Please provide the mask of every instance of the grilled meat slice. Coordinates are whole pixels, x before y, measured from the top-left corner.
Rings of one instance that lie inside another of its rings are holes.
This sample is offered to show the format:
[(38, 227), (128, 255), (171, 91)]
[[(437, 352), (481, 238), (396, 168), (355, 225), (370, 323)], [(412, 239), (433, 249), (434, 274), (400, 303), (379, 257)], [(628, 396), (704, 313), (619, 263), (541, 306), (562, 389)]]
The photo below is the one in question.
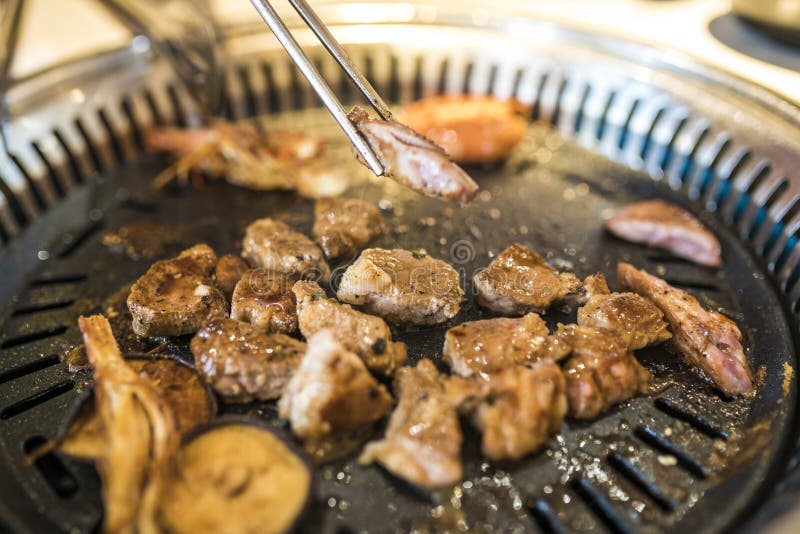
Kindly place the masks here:
[(284, 223), (267, 218), (255, 220), (247, 227), (242, 245), (243, 249), (242, 255), (251, 265), (297, 278), (320, 280), (327, 281), (330, 276), (330, 270), (324, 259), (322, 250), (306, 236), (292, 230)]
[(349, 431), (378, 420), (389, 410), (393, 399), (384, 386), (374, 379), (358, 356), (347, 350), (338, 342), (331, 330), (322, 330), (308, 339), (308, 349), (298, 369), (287, 386), (279, 402), (279, 415), (290, 422), (293, 432), (300, 438), (306, 440), (318, 440), (336, 433)]
[(204, 322), (213, 317), (227, 315), (227, 303), (222, 292), (213, 285), (212, 276), (217, 260), (216, 255), (212, 249), (203, 243), (181, 252), (176, 258), (155, 262), (132, 286), (127, 301), (128, 307), (133, 317), (133, 329), (136, 334), (142, 336), (178, 336), (196, 332)]
[(523, 139), (527, 128), (527, 121), (522, 116), (523, 106), (515, 100), (501, 100), (487, 96), (459, 95), (446, 95), (424, 98), (411, 104), (404, 109), (402, 119), (404, 123), (439, 146), (455, 161), (462, 163), (485, 163), (507, 158), (511, 152)]
[(398, 249), (391, 250), (372, 248), (364, 250), (358, 258), (344, 273), (337, 294), (339, 300), (352, 304), (362, 306), (364, 310), (392, 322), (419, 325), (432, 325), (442, 323), (458, 314), (463, 293), (456, 270), (449, 264), (421, 253)]
[(508, 367), (490, 378), (491, 394), (477, 406), (474, 416), (475, 422), (482, 432), (482, 454), (492, 460), (517, 460), (540, 449), (559, 428), (567, 411), (565, 378), (557, 364), (549, 360), (542, 360), (529, 367)]
[(302, 335), (307, 338), (324, 329), (330, 329), (341, 344), (348, 350), (358, 355), (370, 370), (385, 375), (392, 375), (406, 361), (406, 347), (404, 343), (393, 341), (391, 332), (387, 324), (381, 318), (360, 312), (327, 296), (324, 291), (316, 282), (306, 281), (299, 281), (292, 287), (297, 300), (299, 325)]
[[(626, 342), (630, 350), (635, 350), (667, 340), (672, 337), (668, 329), (662, 312), (653, 303), (637, 294), (628, 292), (618, 293), (609, 293), (606, 285), (604, 293), (601, 283), (596, 280), (604, 276), (600, 274), (595, 276), (586, 293), (591, 295), (585, 305), (578, 310), (577, 321), (579, 325), (603, 328), (616, 331)], [(590, 277), (584, 283), (585, 288), (588, 281)]]
[(475, 275), (473, 281), (477, 291), (478, 303), (494, 312), (506, 315), (520, 315), (530, 312), (542, 313), (554, 303), (581, 289), (581, 282), (572, 273), (559, 273), (534, 251), (519, 244), (514, 244), (502, 251), (490, 264), (487, 268), (480, 271)]
[(463, 438), (456, 407), (448, 400), (445, 389), (446, 378), (440, 374), (430, 360), (424, 358), (414, 367), (402, 367), (395, 378), (395, 391), (398, 398), (397, 406), (391, 416), (384, 438), (366, 445), (358, 461), (363, 465), (378, 462), (395, 475), (417, 486), (427, 489), (435, 489), (450, 486), (459, 482), (463, 473), (460, 455)]
[(484, 378), (505, 368), (517, 364), (526, 364), (537, 360), (543, 354), (549, 332), (545, 323), (537, 314), (531, 313), (519, 318), (498, 318), (468, 322), (457, 325), (446, 332), (443, 353), (444, 359), (455, 374), (465, 377), (478, 376)]
[(353, 257), (357, 254), (373, 239), (384, 233), (384, 223), (382, 215), (378, 207), (372, 204), (359, 199), (349, 199), (330, 197), (317, 199), (315, 203), (315, 221), (312, 231), (314, 238), (323, 250), (327, 259), (332, 259), (345, 256)]
[(214, 279), (216, 287), (222, 291), (229, 303), (232, 299), (232, 296), (236, 285), (249, 268), (249, 266), (245, 260), (239, 256), (227, 254), (220, 257), (215, 267)]
[(626, 263), (619, 263), (618, 268), (618, 285), (646, 297), (662, 310), (674, 333), (670, 346), (691, 365), (699, 370), (706, 378), (727, 395), (748, 395), (754, 392), (753, 378), (741, 343), (742, 335), (736, 324), (718, 312), (704, 309), (696, 299), (686, 292), (673, 287), (664, 281)]
[(197, 369), (218, 394), (230, 402), (249, 402), (255, 399), (266, 400), (278, 398), (281, 394), (302, 360), (306, 347), (305, 343), (282, 334), (266, 334), (246, 323), (226, 318), (215, 318), (208, 322), (193, 338), (190, 345)]
[(283, 274), (270, 272), (264, 269), (253, 269), (247, 271), (236, 285), (231, 304), (231, 318), (249, 323), (258, 329), (268, 333), (273, 332), (287, 334), (297, 331), (297, 314), (295, 297), (291, 289), (295, 279)]
[(424, 195), (467, 204), (472, 200), (478, 190), (478, 186), (463, 170), (450, 160), (444, 151), (429, 140), (397, 122), (370, 118), (366, 111), (356, 105), (349, 114), (349, 118), (367, 141), (384, 167), (386, 176)]
[(648, 391), (652, 376), (645, 368), (641, 366), (628, 348), (626, 341), (616, 332), (612, 330), (572, 324), (560, 325), (549, 341), (552, 350), (560, 355), (566, 353), (570, 356), (564, 367), (564, 373), (566, 377), (570, 416), (579, 419), (592, 419), (613, 405), (633, 397), (639, 393)]
[(661, 200), (646, 200), (629, 205), (607, 219), (604, 224), (606, 229), (618, 237), (630, 241), (664, 249), (677, 256), (702, 265), (717, 267), (721, 265), (721, 247), (718, 239), (693, 216), (688, 212), (679, 207)]

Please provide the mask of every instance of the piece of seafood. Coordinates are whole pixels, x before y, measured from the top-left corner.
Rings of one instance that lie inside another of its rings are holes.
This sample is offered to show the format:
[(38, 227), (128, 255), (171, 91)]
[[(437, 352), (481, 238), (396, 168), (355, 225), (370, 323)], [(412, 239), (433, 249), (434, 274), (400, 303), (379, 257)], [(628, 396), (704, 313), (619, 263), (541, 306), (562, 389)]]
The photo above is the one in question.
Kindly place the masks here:
[(402, 112), (402, 122), (439, 146), (456, 162), (466, 164), (491, 162), (508, 157), (511, 152), (521, 141), (525, 134), (528, 122), (521, 116), (524, 106), (516, 100), (502, 100), (489, 96), (459, 95), (444, 95), (424, 98), (410, 104)]

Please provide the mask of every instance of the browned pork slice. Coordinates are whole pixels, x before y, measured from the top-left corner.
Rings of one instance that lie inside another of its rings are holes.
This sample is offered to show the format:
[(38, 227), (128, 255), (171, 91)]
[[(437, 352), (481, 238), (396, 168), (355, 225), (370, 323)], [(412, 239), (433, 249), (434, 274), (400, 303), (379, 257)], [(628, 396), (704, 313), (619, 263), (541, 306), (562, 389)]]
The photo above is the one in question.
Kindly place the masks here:
[(384, 386), (376, 381), (359, 357), (343, 347), (330, 330), (323, 330), (308, 339), (308, 349), (298, 369), (287, 386), (279, 402), (279, 416), (290, 422), (292, 430), (299, 438), (306, 440), (319, 440), (336, 433), (349, 431), (378, 420), (388, 411), (392, 404), (392, 398)]
[(646, 297), (662, 310), (674, 333), (671, 344), (672, 348), (724, 393), (728, 395), (747, 395), (754, 391), (753, 378), (741, 343), (742, 335), (736, 324), (718, 312), (704, 309), (696, 299), (686, 292), (672, 287), (666, 282), (626, 263), (619, 263), (618, 268), (618, 285)]
[(239, 256), (229, 254), (220, 257), (216, 265), (215, 270), (214, 278), (216, 286), (222, 291), (228, 301), (231, 301), (234, 290), (237, 283), (249, 268), (247, 262)]
[(561, 325), (549, 340), (549, 347), (553, 355), (560, 356), (566, 353), (569, 357), (564, 366), (564, 373), (566, 377), (570, 416), (580, 419), (592, 419), (612, 406), (649, 390), (652, 376), (636, 359), (622, 336), (612, 330), (571, 324)]
[(419, 325), (432, 325), (441, 323), (453, 317), (458, 313), (464, 292), (460, 287), (458, 274), (452, 266), (440, 260), (432, 258), (421, 252), (413, 252), (401, 249), (384, 249), (373, 248), (364, 250), (354, 263), (344, 272), (336, 295), (340, 301), (361, 306), (367, 312), (377, 315), (391, 322)]
[(282, 334), (266, 334), (243, 322), (225, 318), (215, 318), (204, 325), (191, 341), (190, 346), (198, 370), (219, 395), (230, 402), (249, 402), (255, 399), (265, 400), (278, 398), (302, 360), (306, 347), (305, 343)]
[(386, 176), (424, 195), (466, 204), (472, 201), (479, 187), (461, 168), (451, 161), (445, 152), (431, 141), (398, 122), (373, 119), (362, 109), (356, 106), (349, 112), (349, 117), (374, 151), (384, 167)]
[(405, 343), (393, 341), (391, 332), (385, 321), (378, 317), (360, 312), (327, 296), (324, 291), (316, 282), (306, 281), (299, 281), (292, 287), (297, 300), (299, 325), (302, 335), (307, 338), (324, 329), (330, 329), (341, 344), (348, 350), (357, 354), (371, 371), (391, 376), (405, 362), (407, 352)]
[(398, 397), (397, 406), (391, 416), (384, 438), (366, 445), (359, 460), (360, 464), (379, 463), (392, 473), (417, 486), (427, 489), (436, 489), (458, 483), (462, 477), (461, 447), (463, 439), (456, 407), (448, 400), (445, 389), (446, 377), (440, 374), (430, 360), (424, 358), (414, 367), (402, 367), (395, 378), (395, 392)]
[(482, 432), (482, 454), (492, 460), (516, 460), (539, 450), (559, 428), (567, 411), (566, 389), (564, 376), (558, 365), (550, 360), (542, 360), (529, 367), (509, 367), (491, 377), (490, 382), (491, 393), (477, 408), (474, 414), (475, 423)]
[(721, 248), (718, 239), (704, 225), (688, 212), (677, 206), (661, 200), (646, 200), (629, 205), (619, 211), (606, 220), (604, 224), (606, 229), (620, 238), (637, 243), (642, 243), (667, 250), (677, 256), (702, 265), (717, 267), (721, 264)]
[(327, 281), (330, 276), (330, 269), (325, 261), (323, 252), (313, 241), (303, 234), (293, 231), (284, 223), (267, 218), (255, 220), (247, 227), (242, 245), (243, 251), (242, 255), (251, 265), (298, 278), (310, 279)]
[(216, 255), (212, 249), (203, 243), (181, 252), (176, 258), (156, 262), (132, 286), (127, 301), (128, 308), (133, 317), (133, 330), (137, 335), (154, 337), (165, 336), (178, 336), (196, 332), (204, 322), (213, 317), (227, 315), (227, 303), (222, 292), (213, 285), (212, 277), (217, 260)]
[(231, 304), (231, 318), (249, 323), (258, 329), (268, 333), (273, 332), (289, 334), (297, 330), (297, 321), (296, 300), (291, 288), (295, 279), (283, 274), (270, 272), (264, 269), (253, 269), (247, 271), (236, 285)]
[(373, 239), (381, 235), (384, 231), (384, 221), (379, 208), (375, 205), (359, 199), (347, 199), (334, 197), (318, 198), (315, 204), (315, 220), (312, 232), (314, 238), (323, 250), (327, 259), (332, 259), (345, 256), (356, 256)]
[(582, 284), (572, 273), (559, 273), (534, 251), (519, 244), (514, 244), (504, 250), (484, 269), (478, 272), (473, 279), (479, 304), (497, 313), (505, 315), (522, 315), (529, 312), (543, 313), (554, 303), (580, 290)]
[(584, 284), (590, 299), (578, 310), (576, 322), (580, 325), (615, 330), (626, 342), (630, 350), (635, 350), (667, 340), (672, 336), (668, 329), (662, 311), (648, 300), (637, 294), (628, 292), (618, 293), (609, 292), (602, 274), (588, 277)]
[(477, 376), (483, 378), (515, 364), (522, 364), (534, 362), (543, 354), (549, 332), (545, 323), (537, 314), (531, 313), (519, 318), (498, 318), (468, 322), (457, 325), (446, 332), (443, 353), (444, 360), (455, 374), (465, 377)]

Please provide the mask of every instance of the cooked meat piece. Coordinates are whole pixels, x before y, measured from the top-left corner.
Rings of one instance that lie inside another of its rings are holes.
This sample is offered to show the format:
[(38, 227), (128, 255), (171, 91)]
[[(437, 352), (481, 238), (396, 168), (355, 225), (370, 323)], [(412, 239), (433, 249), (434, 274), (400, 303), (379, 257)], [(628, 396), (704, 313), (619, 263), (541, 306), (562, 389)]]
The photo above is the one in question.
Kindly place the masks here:
[(247, 262), (239, 256), (230, 254), (220, 257), (216, 265), (214, 277), (216, 283), (216, 287), (222, 291), (229, 303), (232, 299), (232, 296), (236, 285), (249, 268)]
[(482, 454), (492, 460), (517, 460), (540, 449), (559, 428), (567, 411), (567, 400), (565, 394), (565, 380), (561, 370), (557, 364), (548, 360), (542, 360), (529, 367), (508, 367), (490, 378), (491, 393), (478, 407), (474, 416), (476, 424), (482, 431)]
[(406, 360), (406, 347), (404, 343), (393, 341), (391, 332), (387, 324), (381, 318), (360, 312), (327, 296), (322, 288), (316, 282), (300, 281), (294, 285), (293, 291), (297, 299), (299, 327), (303, 336), (307, 338), (324, 329), (330, 329), (341, 344), (348, 350), (357, 354), (371, 371), (391, 376)]
[(498, 318), (468, 322), (456, 326), (446, 331), (443, 353), (444, 359), (455, 374), (465, 377), (477, 376), (484, 378), (514, 364), (530, 363), (539, 359), (543, 352), (549, 332), (545, 323), (537, 314), (531, 313), (519, 318)]
[(354, 263), (347, 269), (342, 277), (337, 293), (338, 300), (361, 306), (368, 312), (382, 317), (392, 322), (419, 325), (439, 324), (453, 317), (458, 313), (464, 292), (460, 287), (458, 274), (452, 266), (440, 260), (432, 258), (423, 253), (397, 249), (390, 250), (374, 248), (364, 250)]
[(128, 307), (133, 317), (133, 329), (136, 334), (142, 336), (178, 336), (196, 332), (204, 322), (213, 317), (224, 316), (227, 312), (227, 303), (222, 292), (213, 285), (212, 276), (217, 260), (216, 255), (212, 249), (203, 243), (181, 252), (178, 257), (154, 263), (143, 276), (132, 285), (127, 301)]
[(360, 358), (342, 346), (330, 330), (322, 330), (308, 339), (308, 349), (298, 369), (287, 386), (279, 402), (279, 415), (290, 422), (293, 432), (300, 438), (306, 440), (317, 440), (336, 433), (349, 431), (378, 420), (388, 411), (392, 404), (392, 398), (384, 386), (376, 381), (369, 372)]
[(679, 207), (661, 200), (647, 200), (628, 205), (605, 221), (605, 228), (618, 237), (632, 242), (641, 243), (668, 250), (674, 255), (702, 265), (717, 267), (721, 265), (721, 248), (718, 239), (693, 216), (688, 212)]
[(497, 313), (505, 315), (521, 315), (532, 311), (539, 313), (543, 312), (556, 302), (581, 289), (581, 282), (572, 273), (559, 273), (534, 251), (519, 244), (514, 244), (502, 251), (490, 264), (487, 268), (478, 272), (473, 279), (479, 304)]
[(605, 277), (602, 273), (596, 273), (598, 274), (588, 276), (584, 279), (581, 290), (579, 292), (576, 299), (581, 305), (586, 304), (592, 297), (606, 295), (611, 293)]
[(613, 405), (633, 397), (640, 392), (647, 392), (652, 378), (649, 372), (638, 363), (623, 337), (613, 330), (572, 324), (560, 326), (549, 340), (551, 350), (558, 355), (566, 354), (570, 356), (564, 367), (571, 416), (580, 419), (592, 419)]
[(275, 272), (298, 278), (328, 281), (330, 275), (330, 270), (324, 259), (322, 250), (306, 236), (292, 230), (284, 223), (267, 218), (255, 220), (247, 227), (243, 243), (243, 257), (253, 265)]
[(300, 364), (306, 349), (306, 344), (283, 334), (266, 334), (246, 323), (226, 318), (215, 318), (208, 322), (192, 339), (190, 346), (198, 370), (219, 395), (231, 402), (249, 402), (255, 399), (265, 400), (278, 398)]
[(353, 256), (360, 252), (370, 241), (384, 232), (384, 225), (383, 218), (378, 207), (362, 200), (337, 198), (330, 197), (317, 199), (315, 203), (315, 220), (312, 232), (315, 239), (322, 249), (328, 259), (332, 259), (344, 256)]
[(523, 138), (527, 127), (527, 122), (520, 114), (524, 107), (516, 100), (501, 100), (487, 96), (459, 95), (446, 95), (424, 98), (411, 104), (405, 108), (402, 117), (404, 123), (439, 146), (455, 161), (462, 163), (481, 163), (490, 162), (507, 157)]
[(297, 314), (295, 297), (291, 289), (295, 279), (283, 274), (270, 272), (264, 269), (253, 269), (246, 272), (236, 285), (231, 304), (231, 318), (249, 323), (258, 329), (268, 333), (273, 332), (289, 334), (297, 330)]
[(577, 324), (585, 326), (589, 326), (613, 330), (623, 337), (630, 350), (635, 350), (664, 341), (672, 337), (668, 329), (662, 312), (653, 303), (637, 294), (628, 292), (620, 293), (603, 293), (601, 287), (589, 288), (588, 293), (592, 295), (586, 304), (577, 311)]
[(735, 323), (718, 312), (704, 309), (696, 299), (686, 292), (672, 287), (664, 281), (626, 263), (619, 263), (618, 268), (618, 285), (646, 297), (662, 310), (674, 333), (670, 346), (692, 366), (700, 370), (703, 375), (724, 393), (728, 395), (749, 395), (754, 391), (753, 378), (741, 342), (741, 332)]
[(459, 482), (463, 473), (460, 455), (463, 438), (456, 408), (447, 398), (445, 390), (445, 377), (440, 375), (433, 363), (427, 359), (423, 359), (414, 367), (404, 367), (398, 371), (395, 381), (395, 391), (399, 401), (390, 419), (384, 438), (366, 445), (358, 462), (365, 465), (376, 461), (395, 475), (417, 486), (427, 489), (435, 489), (450, 486)]
[(349, 117), (374, 151), (384, 167), (386, 176), (424, 195), (467, 204), (472, 200), (478, 190), (478, 186), (463, 170), (450, 160), (444, 151), (429, 140), (397, 122), (369, 118), (366, 111), (357, 106), (349, 112)]

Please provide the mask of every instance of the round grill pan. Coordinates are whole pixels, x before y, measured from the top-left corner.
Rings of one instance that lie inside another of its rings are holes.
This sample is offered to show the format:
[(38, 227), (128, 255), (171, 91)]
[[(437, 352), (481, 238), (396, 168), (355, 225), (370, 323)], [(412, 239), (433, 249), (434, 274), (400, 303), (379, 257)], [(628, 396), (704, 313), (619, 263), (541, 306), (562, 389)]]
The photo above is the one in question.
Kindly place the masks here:
[[(231, 32), (229, 45), (236, 60), (228, 75), (228, 114), (234, 119), (263, 114), (267, 125), (313, 128), (331, 138), (331, 156), (363, 177), (346, 194), (383, 202), (393, 232), (375, 245), (424, 249), (456, 266), (471, 296), (470, 275), (514, 241), (531, 245), (556, 264), (583, 276), (602, 270), (612, 281), (617, 261), (628, 261), (658, 274), (736, 320), (744, 332), (750, 363), (759, 376), (759, 395), (751, 401), (723, 399), (660, 348), (640, 355), (664, 387), (658, 394), (631, 400), (592, 423), (567, 422), (542, 453), (516, 463), (494, 464), (480, 459), (478, 434), (465, 424), (465, 481), (454, 489), (430, 495), (411, 488), (375, 467), (357, 467), (354, 454), (319, 469), (317, 502), (300, 529), (315, 532), (459, 531), (580, 531), (598, 529), (620, 532), (683, 529), (718, 531), (740, 526), (760, 509), (768, 491), (784, 480), (795, 437), (795, 356), (793, 203), (795, 187), (783, 168), (800, 157), (789, 134), (778, 145), (749, 131), (747, 116), (730, 129), (723, 117), (733, 104), (772, 121), (773, 132), (794, 120), (785, 110), (768, 107), (770, 96), (752, 92), (744, 102), (711, 98), (701, 114), (683, 100), (697, 83), (712, 97), (730, 81), (698, 76), (673, 85), (683, 73), (655, 70), (649, 83), (629, 77), (624, 46), (615, 54), (597, 49), (619, 45), (602, 40), (586, 47), (588, 37), (565, 31), (535, 55), (524, 39), (509, 39), (492, 27), (461, 26), (464, 13), (444, 10), (433, 27), (389, 20), (377, 43), (373, 26), (342, 25), (342, 33), (381, 92), (395, 102), (450, 90), (512, 94), (531, 104), (531, 130), (521, 149), (505, 165), (469, 170), (485, 190), (471, 208), (461, 210), (364, 176), (327, 115), (315, 107), (309, 91), (278, 52), (247, 53), (256, 38), (259, 51), (269, 47), (246, 31)], [(14, 531), (93, 531), (100, 522), (99, 481), (92, 468), (51, 452), (30, 465), (25, 455), (54, 436), (88, 382), (88, 374), (69, 375), (59, 357), (77, 342), (76, 316), (105, 309), (107, 298), (146, 270), (153, 258), (134, 260), (102, 244), (102, 237), (125, 224), (151, 222), (157, 256), (168, 256), (200, 240), (222, 253), (237, 251), (244, 227), (251, 219), (272, 215), (307, 233), (312, 223), (312, 202), (284, 193), (257, 194), (214, 181), (199, 189), (174, 187), (158, 195), (147, 191), (148, 182), (168, 162), (141, 153), (142, 130), (150, 124), (186, 121), (192, 104), (158, 61), (137, 77), (129, 71), (141, 58), (121, 62), (133, 81), (123, 87), (100, 85), (101, 105), (15, 142), (12, 172), (4, 174), (6, 252), (0, 263), (5, 319), (0, 330), (0, 466), (5, 482), (0, 491), (4, 527)], [(648, 197), (662, 197), (687, 207), (721, 238), (726, 265), (716, 273), (604, 235), (599, 224), (607, 210)], [(396, 329), (396, 336), (409, 345), (410, 359), (439, 356), (446, 326), (431, 330)], [(271, 403), (226, 408), (278, 423)], [(453, 324), (488, 316), (469, 300)], [(557, 310), (547, 315), (549, 325), (574, 320), (574, 310)], [(38, 113), (30, 92), (17, 105)], [(177, 340), (167, 350), (186, 355), (186, 340)], [(354, 95), (343, 82), (339, 89), (344, 100)], [(467, 45), (482, 38), (484, 53)], [(335, 72), (320, 54), (322, 71)]]

